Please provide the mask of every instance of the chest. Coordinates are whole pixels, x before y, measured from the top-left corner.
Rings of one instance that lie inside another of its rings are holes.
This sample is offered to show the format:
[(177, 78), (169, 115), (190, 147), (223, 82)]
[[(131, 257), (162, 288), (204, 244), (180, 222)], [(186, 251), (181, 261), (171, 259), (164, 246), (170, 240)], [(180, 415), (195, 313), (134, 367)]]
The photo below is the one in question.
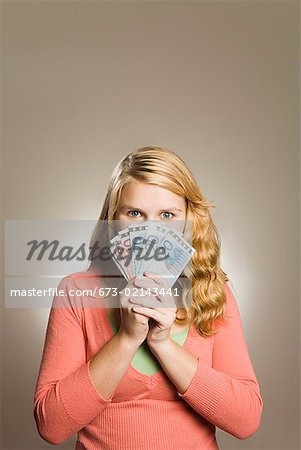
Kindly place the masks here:
[[(157, 361), (160, 370), (152, 375), (147, 375), (138, 371), (134, 366), (132, 361), (116, 390), (111, 402), (122, 402), (143, 399), (166, 400), (174, 401), (179, 400), (175, 386), (171, 381)], [(112, 328), (110, 326), (109, 317), (105, 308), (86, 308), (84, 316), (84, 329), (86, 341), (86, 360), (91, 359), (114, 335)], [(212, 367), (212, 355), (214, 340), (214, 336), (203, 338), (196, 330), (193, 324), (191, 324), (185, 340), (181, 345), (184, 351), (188, 351), (196, 357), (202, 360)], [(184, 329), (176, 324), (171, 333)]]

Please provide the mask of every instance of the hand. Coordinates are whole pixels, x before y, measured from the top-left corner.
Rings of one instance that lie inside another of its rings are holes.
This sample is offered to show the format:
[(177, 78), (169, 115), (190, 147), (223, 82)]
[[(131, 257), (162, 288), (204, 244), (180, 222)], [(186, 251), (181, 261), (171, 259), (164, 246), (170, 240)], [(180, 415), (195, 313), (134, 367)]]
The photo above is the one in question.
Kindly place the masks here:
[(132, 306), (131, 301), (137, 299), (139, 302), (139, 297), (132, 296), (133, 292), (133, 284), (134, 278), (127, 283), (119, 296), (120, 308), (120, 324), (118, 332), (118, 335), (124, 338), (128, 341), (134, 344), (138, 348), (143, 342), (146, 338), (149, 330), (149, 318), (145, 316), (139, 314), (132, 310)]
[(149, 331), (147, 335), (147, 342), (150, 348), (155, 347), (169, 341), (171, 328), (176, 317), (176, 313), (177, 307), (173, 295), (167, 293), (169, 287), (164, 279), (157, 274), (153, 273), (145, 272), (145, 276), (138, 276), (133, 279), (134, 285), (141, 288), (153, 290), (154, 293), (150, 295), (151, 303), (151, 307), (145, 306), (149, 297), (146, 294), (142, 299), (133, 297), (129, 301), (139, 306), (133, 308), (134, 311), (146, 317), (150, 318), (150, 324)]

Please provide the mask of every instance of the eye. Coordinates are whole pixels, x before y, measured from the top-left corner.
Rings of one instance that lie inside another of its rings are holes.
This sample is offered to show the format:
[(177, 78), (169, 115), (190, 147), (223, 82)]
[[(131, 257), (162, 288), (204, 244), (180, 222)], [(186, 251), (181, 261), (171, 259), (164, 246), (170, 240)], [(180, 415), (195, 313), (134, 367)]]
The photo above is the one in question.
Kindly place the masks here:
[(168, 214), (172, 215), (168, 217), (164, 217), (164, 219), (169, 219), (173, 217), (175, 215), (172, 213), (167, 211), (162, 213), (163, 214)]
[(128, 213), (130, 216), (131, 217), (139, 217), (139, 216), (135, 214), (136, 215), (131, 215), (131, 213), (139, 213), (140, 215), (140, 212), (136, 210), (131, 210), (133, 211), (129, 211)]

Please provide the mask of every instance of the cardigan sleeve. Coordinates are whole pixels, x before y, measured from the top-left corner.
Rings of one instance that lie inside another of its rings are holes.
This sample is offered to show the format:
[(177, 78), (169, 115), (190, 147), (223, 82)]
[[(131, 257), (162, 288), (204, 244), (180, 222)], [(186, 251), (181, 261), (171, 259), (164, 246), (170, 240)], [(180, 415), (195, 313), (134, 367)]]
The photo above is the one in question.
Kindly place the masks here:
[(263, 402), (257, 380), (250, 359), (244, 335), (239, 311), (236, 300), (229, 286), (225, 282), (226, 296), (226, 318), (220, 329), (214, 337), (212, 367), (207, 364), (199, 357), (196, 371), (189, 386), (184, 393), (177, 392), (194, 410), (207, 420), (221, 429), (240, 439), (246, 439), (255, 433), (259, 427), (263, 408)]
[(85, 337), (82, 325), (82, 308), (75, 306), (75, 297), (70, 295), (73, 284), (71, 276), (65, 276), (60, 282), (57, 289), (63, 291), (63, 296), (55, 295), (53, 301), (49, 315), (45, 338), (43, 353), (35, 389), (33, 404), (33, 413), (39, 434), (43, 439), (52, 444), (60, 444), (82, 428), (97, 416), (112, 400), (112, 395), (108, 400), (102, 397), (90, 378), (89, 367), (90, 360), (86, 361)]

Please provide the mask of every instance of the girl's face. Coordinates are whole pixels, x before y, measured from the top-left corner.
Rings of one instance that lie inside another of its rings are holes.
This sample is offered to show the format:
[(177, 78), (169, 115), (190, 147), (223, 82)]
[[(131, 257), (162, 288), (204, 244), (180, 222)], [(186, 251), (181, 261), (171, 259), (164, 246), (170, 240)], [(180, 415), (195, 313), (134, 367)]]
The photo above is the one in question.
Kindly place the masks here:
[(183, 233), (185, 225), (186, 211), (186, 203), (185, 198), (159, 186), (138, 181), (134, 181), (126, 184), (123, 188), (118, 208), (115, 215), (117, 221), (117, 227), (118, 231), (136, 222), (149, 220), (162, 221), (167, 226)]

